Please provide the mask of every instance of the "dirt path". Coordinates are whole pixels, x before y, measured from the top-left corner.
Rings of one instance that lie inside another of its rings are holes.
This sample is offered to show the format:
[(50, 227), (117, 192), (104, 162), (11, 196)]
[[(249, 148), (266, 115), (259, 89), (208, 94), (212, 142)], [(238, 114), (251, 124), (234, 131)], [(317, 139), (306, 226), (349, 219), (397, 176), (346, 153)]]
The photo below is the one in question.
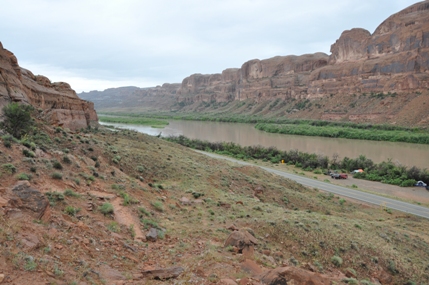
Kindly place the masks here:
[(137, 240), (145, 241), (146, 240), (145, 236), (141, 230), (139, 226), (140, 222), (130, 210), (130, 209), (125, 206), (122, 205), (122, 201), (123, 202), (121, 198), (118, 197), (114, 199), (111, 202), (114, 208), (114, 215), (115, 221), (119, 223), (120, 224), (127, 226), (127, 228), (129, 228), (133, 227), (135, 234), (134, 239)]

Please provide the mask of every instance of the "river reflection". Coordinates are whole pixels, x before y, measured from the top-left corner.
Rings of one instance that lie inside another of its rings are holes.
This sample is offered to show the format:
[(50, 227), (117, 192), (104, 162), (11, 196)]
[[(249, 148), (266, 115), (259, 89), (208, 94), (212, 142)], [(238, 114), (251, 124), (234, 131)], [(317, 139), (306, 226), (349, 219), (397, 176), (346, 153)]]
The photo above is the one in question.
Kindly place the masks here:
[(213, 142), (233, 142), (245, 146), (260, 145), (266, 147), (274, 146), (281, 150), (288, 150), (297, 149), (304, 152), (326, 155), (331, 159), (334, 154), (338, 154), (340, 159), (344, 157), (356, 158), (360, 155), (364, 155), (377, 163), (391, 159), (393, 162), (408, 166), (416, 166), (420, 168), (429, 168), (429, 145), (414, 144), (393, 142), (385, 142), (358, 140), (288, 135), (268, 133), (256, 130), (252, 124), (229, 123), (173, 120), (168, 126), (163, 129), (157, 129), (146, 126), (115, 124), (108, 124), (134, 130), (151, 135), (157, 135), (161, 132), (162, 137), (183, 135), (189, 138), (205, 140)]

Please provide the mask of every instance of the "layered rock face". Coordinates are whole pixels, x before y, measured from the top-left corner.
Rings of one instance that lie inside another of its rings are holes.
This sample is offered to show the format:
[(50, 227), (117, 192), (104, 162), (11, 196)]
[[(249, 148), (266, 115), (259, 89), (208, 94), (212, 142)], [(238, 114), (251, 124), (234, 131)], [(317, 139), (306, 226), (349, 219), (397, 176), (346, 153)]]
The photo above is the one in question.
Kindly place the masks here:
[(423, 1), (415, 4), (391, 16), (380, 25), (373, 34), (366, 30), (358, 28), (343, 32), (339, 39), (331, 47), (331, 56), (319, 53), (297, 56), (288, 56), (276, 57), (264, 60), (252, 60), (244, 63), (240, 69), (228, 69), (219, 74), (206, 75), (194, 74), (184, 79), (177, 93), (179, 101), (184, 101), (189, 103), (201, 101), (207, 102), (212, 101), (222, 102), (236, 100), (253, 99), (257, 101), (264, 100), (295, 98), (317, 98), (332, 94), (348, 94), (378, 92), (393, 92), (402, 93), (429, 89), (429, 1)]
[(20, 67), (16, 58), (11, 52), (3, 48), (0, 42), (0, 109), (10, 102), (20, 102), (33, 105), (37, 109), (41, 110), (41, 115), (45, 117), (52, 125), (61, 126), (65, 128), (76, 129), (98, 124), (98, 118), (92, 102), (81, 100), (71, 88), (69, 84), (62, 82), (53, 83), (47, 78), (41, 75), (35, 76), (30, 71)]

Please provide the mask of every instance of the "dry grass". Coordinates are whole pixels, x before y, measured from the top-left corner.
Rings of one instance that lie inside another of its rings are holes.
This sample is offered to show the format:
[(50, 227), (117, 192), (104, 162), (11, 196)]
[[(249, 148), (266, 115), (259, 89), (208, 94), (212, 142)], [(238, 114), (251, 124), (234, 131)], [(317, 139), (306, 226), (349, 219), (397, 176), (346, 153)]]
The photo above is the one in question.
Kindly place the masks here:
[[(25, 253), (34, 257), (40, 268), (53, 272), (56, 267), (65, 273), (60, 276), (49, 277), (53, 280), (102, 283), (101, 277), (93, 273), (100, 266), (95, 260), (100, 260), (129, 277), (147, 264), (159, 267), (182, 266), (187, 269), (177, 280), (182, 284), (191, 283), (206, 284), (208, 279), (243, 277), (244, 273), (236, 269), (242, 257), (222, 248), (229, 231), (225, 228), (231, 224), (252, 229), (261, 243), (256, 249), (256, 261), (268, 268), (275, 266), (265, 259), (261, 251), (267, 249), (283, 255), (275, 261), (279, 264), (292, 259), (300, 264), (308, 262), (319, 265), (320, 270), (326, 272), (335, 267), (331, 262), (332, 256), (337, 255), (344, 260), (339, 269), (353, 268), (357, 273), (359, 281), (369, 277), (374, 269), (380, 266), (389, 271), (390, 261), (394, 262), (398, 273), (394, 275), (395, 285), (410, 280), (423, 283), (428, 281), (429, 247), (428, 221), (396, 212), (390, 214), (380, 208), (364, 206), (312, 189), (253, 167), (231, 165), (221, 161), (209, 158), (177, 145), (156, 138), (130, 131), (113, 132), (106, 130), (85, 134), (57, 133), (47, 129), (52, 141), (45, 157), (36, 157), (33, 162), (24, 161), (20, 145), (14, 144), (8, 150), (0, 143), (0, 164), (11, 163), (17, 168), (17, 173), (30, 173), (30, 167), (36, 167), (37, 171), (30, 182), (43, 192), (62, 192), (71, 188), (80, 198), (66, 196), (52, 206), (52, 221), (46, 224), (31, 221), (14, 222), (0, 214), (0, 260), (12, 264), (17, 252), (24, 251), (16, 241), (19, 232), (34, 232), (40, 239), (40, 248)], [(116, 228), (112, 214), (105, 215), (97, 209), (108, 201), (87, 194), (89, 190), (116, 194), (121, 201), (123, 196), (132, 197), (134, 202), (125, 206), (141, 223), (136, 226), (145, 233), (149, 220), (165, 231), (165, 237), (158, 242), (150, 243), (133, 240), (128, 228), (120, 224)], [(63, 169), (56, 171), (64, 175), (62, 180), (51, 179), (52, 161), (62, 159), (65, 148), (72, 163), (63, 163)], [(15, 175), (3, 171), (1, 179), (6, 188), (12, 186), (17, 180)], [(203, 202), (186, 206), (179, 203), (180, 197), (188, 197), (191, 201), (195, 200), (192, 193), (199, 193)], [(24, 269), (20, 258), (18, 268), (11, 266), (4, 270), (12, 276), (20, 276)], [(70, 205), (81, 210), (73, 216), (64, 215), (63, 210)], [(122, 237), (121, 241), (111, 237), (113, 232)], [(135, 252), (124, 246), (124, 243), (134, 248)], [(156, 280), (144, 284), (160, 284)], [(88, 207), (88, 202), (93, 204), (92, 212)], [(263, 191), (254, 197), (256, 189)], [(39, 260), (50, 256), (45, 263)], [(60, 251), (55, 245), (64, 246)], [(51, 257), (60, 256), (59, 261)], [(38, 274), (36, 270), (27, 274)], [(53, 227), (57, 234), (51, 233)], [(162, 204), (162, 211), (157, 209)], [(84, 226), (77, 226), (80, 221)]]

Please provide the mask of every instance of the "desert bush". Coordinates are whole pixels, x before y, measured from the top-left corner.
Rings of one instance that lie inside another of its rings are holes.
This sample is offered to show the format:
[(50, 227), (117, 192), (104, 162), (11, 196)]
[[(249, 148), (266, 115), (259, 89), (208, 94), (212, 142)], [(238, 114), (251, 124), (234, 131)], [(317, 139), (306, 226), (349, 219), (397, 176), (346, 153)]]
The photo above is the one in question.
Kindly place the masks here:
[(65, 213), (71, 216), (75, 216), (80, 210), (80, 208), (76, 208), (72, 206), (68, 205), (70, 206), (66, 206), (66, 208), (64, 210)]
[(66, 155), (64, 155), (62, 160), (64, 163), (71, 164), (72, 162), (70, 158)]
[(55, 159), (52, 163), (53, 168), (60, 170), (64, 169), (63, 168), (63, 167), (60, 162), (59, 162), (56, 160)]
[(33, 123), (31, 116), (31, 112), (34, 108), (30, 105), (25, 105), (14, 102), (3, 107), (3, 113), (5, 117), (4, 121), (1, 124), (4, 129), (13, 136), (19, 139), (25, 134), (29, 132)]
[(49, 192), (45, 193), (45, 195), (50, 202), (51, 206), (53, 206), (57, 203), (55, 202), (60, 202), (64, 200), (64, 195), (61, 193), (55, 191), (53, 192)]
[(22, 152), (25, 157), (33, 158), (35, 157), (35, 153), (34, 152), (27, 149), (23, 149)]
[(117, 190), (124, 190), (126, 189), (125, 185), (121, 184), (112, 184), (111, 187), (112, 189)]
[(119, 194), (123, 199), (123, 205), (125, 206), (130, 204), (134, 204), (138, 203), (138, 200), (137, 200), (129, 195), (129, 194), (123, 191), (122, 190)]
[(16, 172), (16, 168), (13, 164), (9, 163), (5, 163), (7, 164), (3, 164), (2, 167), (4, 169), (8, 172), (12, 174)]
[(335, 255), (335, 257), (334, 255), (331, 259), (332, 265), (333, 263), (336, 267), (340, 267), (342, 265), (343, 261), (341, 257)]
[(61, 180), (63, 176), (61, 173), (55, 172), (51, 174), (51, 178), (59, 180)]
[(11, 148), (13, 142), (17, 142), (17, 139), (15, 138), (11, 135), (5, 135), (1, 137), (3, 141), (4, 146), (8, 148)]
[(65, 196), (70, 197), (79, 197), (81, 196), (77, 193), (70, 189), (65, 189), (64, 194)]
[(160, 201), (153, 201), (151, 204), (156, 210), (162, 212), (164, 211), (164, 207), (162, 202)]
[(107, 203), (103, 203), (99, 208), (100, 212), (104, 214), (105, 215), (112, 214), (114, 212), (114, 208), (112, 204), (105, 202)]
[(159, 228), (159, 226), (157, 222), (153, 220), (149, 219), (141, 219), (141, 221), (145, 226), (146, 230), (147, 229), (151, 227), (155, 228)]
[(147, 216), (151, 216), (150, 212), (148, 211), (144, 208), (143, 207), (139, 207), (138, 210), (141, 214)]
[(114, 232), (116, 233), (120, 232), (120, 227), (118, 223), (113, 221), (111, 222), (107, 225), (108, 230), (112, 231), (110, 232)]
[(19, 180), (29, 180), (31, 179), (31, 175), (27, 175), (26, 173), (22, 173), (18, 175), (17, 178)]

